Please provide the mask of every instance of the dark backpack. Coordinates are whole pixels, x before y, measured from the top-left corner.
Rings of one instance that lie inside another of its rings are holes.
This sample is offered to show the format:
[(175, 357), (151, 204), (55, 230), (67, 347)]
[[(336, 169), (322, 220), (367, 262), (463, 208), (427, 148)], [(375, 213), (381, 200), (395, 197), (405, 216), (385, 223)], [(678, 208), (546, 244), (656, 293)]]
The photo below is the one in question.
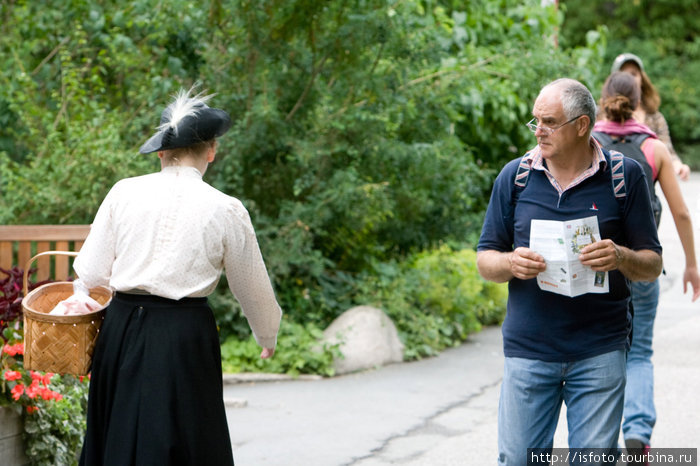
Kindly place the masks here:
[(654, 184), (653, 171), (646, 158), (641, 148), (642, 143), (650, 136), (643, 133), (639, 133), (622, 136), (611, 136), (605, 133), (595, 131), (591, 134), (599, 141), (603, 148), (620, 152), (626, 157), (632, 158), (642, 166), (646, 179), (651, 198), (651, 202), (655, 221), (658, 228), (662, 208), (661, 203), (656, 194)]

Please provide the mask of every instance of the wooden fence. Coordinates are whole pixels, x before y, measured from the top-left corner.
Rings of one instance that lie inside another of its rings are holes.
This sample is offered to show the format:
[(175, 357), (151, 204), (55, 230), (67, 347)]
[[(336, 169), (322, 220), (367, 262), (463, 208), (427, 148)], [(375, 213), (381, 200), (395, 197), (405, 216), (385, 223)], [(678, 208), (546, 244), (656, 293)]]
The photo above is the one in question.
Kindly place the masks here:
[[(23, 269), (27, 266), (27, 262), (35, 255), (41, 252), (57, 250), (62, 251), (79, 251), (89, 232), (90, 225), (0, 225), (0, 268), (9, 269), (16, 265)], [(33, 266), (38, 269), (32, 281), (40, 281), (48, 279), (64, 280), (72, 275), (71, 265), (73, 260), (66, 256), (45, 256), (37, 259)]]

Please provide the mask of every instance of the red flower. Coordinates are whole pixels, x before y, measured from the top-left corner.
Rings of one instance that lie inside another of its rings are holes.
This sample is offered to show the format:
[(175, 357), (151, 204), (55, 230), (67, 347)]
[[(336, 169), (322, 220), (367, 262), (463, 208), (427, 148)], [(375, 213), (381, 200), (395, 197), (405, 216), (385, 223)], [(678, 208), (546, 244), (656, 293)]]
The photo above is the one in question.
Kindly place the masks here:
[(24, 353), (24, 344), (22, 343), (18, 343), (14, 345), (5, 344), (3, 348), (3, 352), (11, 356), (14, 356), (18, 354), (23, 355)]
[(14, 387), (13, 387), (11, 391), (13, 399), (17, 402), (22, 395), (24, 393), (25, 387), (23, 384), (18, 384)]
[(48, 372), (50, 373), (48, 373), (44, 374), (41, 379), (42, 384), (47, 387), (48, 387), (49, 384), (51, 380), (51, 378), (56, 374)]
[(48, 388), (40, 388), (38, 392), (42, 399), (49, 401), (50, 400), (54, 400), (58, 401), (62, 400), (63, 396), (59, 393)]
[(18, 371), (7, 370), (6, 372), (5, 370), (4, 376), (5, 380), (9, 381), (13, 381), (18, 380), (22, 378), (22, 374)]
[(51, 378), (56, 374), (52, 373), (47, 373), (43, 374), (39, 372), (34, 371), (30, 371), (30, 375), (33, 381), (36, 381), (41, 383), (42, 385), (47, 386), (49, 385)]
[(33, 380), (29, 387), (26, 388), (25, 392), (30, 399), (34, 399), (37, 395), (39, 395), (42, 389), (39, 385), (39, 384), (38, 380)]
[(26, 406), (26, 410), (28, 414), (32, 414), (38, 411), (39, 409), (39, 407), (35, 406)]

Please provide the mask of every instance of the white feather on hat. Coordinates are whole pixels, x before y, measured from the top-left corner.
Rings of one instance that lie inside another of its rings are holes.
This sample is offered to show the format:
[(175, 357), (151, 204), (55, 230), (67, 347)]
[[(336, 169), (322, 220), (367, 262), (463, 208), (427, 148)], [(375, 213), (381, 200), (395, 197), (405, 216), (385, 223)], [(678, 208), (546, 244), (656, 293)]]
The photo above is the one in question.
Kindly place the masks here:
[(189, 116), (197, 116), (204, 104), (212, 98), (215, 94), (206, 95), (202, 92), (190, 98), (190, 94), (198, 84), (195, 84), (188, 90), (181, 89), (175, 97), (174, 102), (169, 105), (166, 109), (165, 115), (170, 119), (158, 126), (157, 130), (163, 130), (169, 127), (173, 129), (175, 135), (178, 135), (178, 124), (185, 118)]
[(232, 123), (229, 114), (223, 110), (210, 107), (206, 104), (215, 94), (205, 95), (201, 93), (191, 96), (193, 91), (197, 84), (188, 90), (180, 90), (175, 97), (173, 102), (166, 107), (161, 114), (160, 123), (155, 134), (140, 147), (139, 152), (145, 154), (163, 150), (187, 147), (193, 144), (217, 138), (227, 132)]

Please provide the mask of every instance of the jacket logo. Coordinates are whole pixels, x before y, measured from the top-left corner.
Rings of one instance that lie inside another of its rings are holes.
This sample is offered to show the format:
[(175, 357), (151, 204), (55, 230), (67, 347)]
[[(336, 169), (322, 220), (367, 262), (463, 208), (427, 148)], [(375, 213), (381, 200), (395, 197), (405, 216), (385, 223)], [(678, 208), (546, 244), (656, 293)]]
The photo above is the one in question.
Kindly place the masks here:
[(598, 211), (598, 207), (596, 205), (594, 201), (592, 204), (592, 205), (589, 210), (594, 211)]

